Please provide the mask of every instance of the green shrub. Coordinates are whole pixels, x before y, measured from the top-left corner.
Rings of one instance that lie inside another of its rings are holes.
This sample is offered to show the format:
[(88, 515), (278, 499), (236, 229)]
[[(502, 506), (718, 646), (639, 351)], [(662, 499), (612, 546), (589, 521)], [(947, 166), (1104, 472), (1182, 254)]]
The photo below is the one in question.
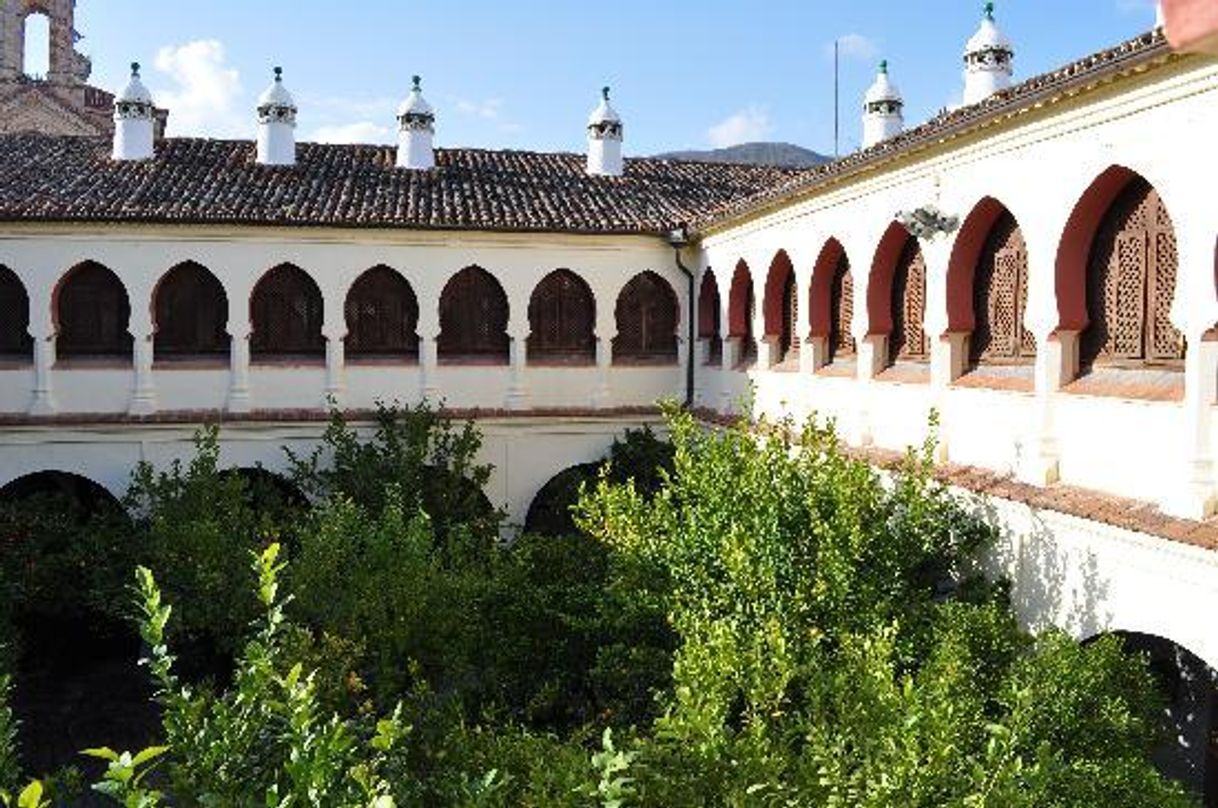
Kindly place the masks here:
[(283, 639), (286, 626), (278, 578), (284, 566), (278, 561), (279, 544), (272, 544), (255, 558), (256, 598), (263, 611), (255, 631), (240, 654), (232, 688), (220, 693), (194, 689), (179, 682), (165, 634), (172, 613), (150, 571), (141, 567), (137, 572), (142, 636), (150, 652), (143, 662), (153, 675), (162, 709), (172, 795), (175, 805), (226, 806), (257, 805), (273, 806), (324, 805), (342, 808), (361, 806), (392, 807), (388, 785), (378, 771), (404, 731), (396, 714), (376, 721), (370, 727), (323, 713), (318, 702), (314, 676), (297, 663), (288, 668)]
[[(969, 574), (972, 558), (993, 538), (994, 529), (931, 477), (931, 444), (913, 454), (890, 481), (841, 452), (833, 430), (809, 421), (797, 435), (788, 424), (709, 431), (684, 412), (668, 415), (676, 452), (674, 472), (654, 497), (605, 479), (582, 502), (580, 523), (634, 569), (633, 597), (668, 612), (678, 639), (666, 709), (650, 736), (640, 740), (631, 769), (637, 805), (970, 806), (1095, 805), (1100, 801), (1163, 807), (1187, 804), (1178, 788), (1156, 775), (1147, 760), (1160, 705), (1141, 661), (1121, 654), (1114, 644), (1083, 647), (1051, 635), (1034, 642), (1019, 630), (1001, 588)], [(1086, 776), (1107, 764), (1113, 768), (1088, 781)]]
[(11, 792), (15, 790), (21, 777), (21, 772), (17, 744), (17, 724), (9, 703), (11, 692), (11, 680), (8, 674), (0, 674), (0, 792)]
[(210, 424), (195, 434), (195, 455), (186, 466), (176, 460), (162, 472), (143, 461), (135, 469), (125, 503), (135, 522), (135, 540), (140, 547), (139, 562), (155, 571), (161, 587), (181, 611), (171, 630), (175, 638), (203, 650), (214, 648), (224, 657), (236, 651), (246, 628), (259, 612), (258, 602), (251, 592), (248, 556), (283, 538), (296, 512), (284, 503), (268, 508), (274, 497), (255, 490), (255, 485), (241, 475), (220, 469), (218, 428)]
[(503, 514), (488, 502), (483, 491), (493, 467), (475, 462), (482, 436), (470, 421), (458, 426), (424, 401), (411, 409), (379, 404), (372, 433), (366, 441), (346, 421), (341, 412), (334, 411), (319, 448), (305, 458), (288, 451), (295, 481), (315, 502), (339, 494), (375, 514), (383, 510), (390, 496), (403, 513), (412, 514), (420, 510), (429, 516), (438, 541), (455, 553), (483, 550), (496, 539)]

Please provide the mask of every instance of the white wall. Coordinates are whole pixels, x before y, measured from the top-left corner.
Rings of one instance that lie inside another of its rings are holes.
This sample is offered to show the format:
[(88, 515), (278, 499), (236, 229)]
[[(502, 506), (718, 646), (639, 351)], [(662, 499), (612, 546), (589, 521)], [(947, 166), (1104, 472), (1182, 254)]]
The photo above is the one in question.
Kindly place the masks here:
[[(757, 411), (773, 416), (812, 409), (838, 419), (848, 440), (899, 450), (923, 437), (929, 408), (939, 411), (945, 458), (1014, 474), (1039, 485), (1062, 481), (1157, 503), (1172, 515), (1196, 518), (1212, 515), (1218, 502), (1214, 413), (1218, 352), (1202, 338), (1218, 321), (1215, 285), (1218, 218), (1213, 215), (1213, 189), (1218, 187), (1218, 161), (1207, 158), (1218, 123), (1218, 60), (1185, 56), (1072, 96), (1050, 99), (1036, 109), (969, 134), (889, 159), (885, 165), (821, 184), (774, 208), (713, 227), (704, 239), (700, 270), (713, 269), (719, 286), (724, 335), (728, 321), (730, 276), (740, 259), (748, 263), (757, 300), (754, 333), (761, 337), (766, 279), (773, 256), (783, 249), (792, 260), (799, 290), (801, 332), (809, 328), (806, 303), (812, 272), (823, 246), (834, 237), (845, 247), (854, 280), (853, 334), (861, 347), (853, 395), (840, 394), (843, 380), (816, 374), (808, 362), (797, 375), (757, 368), (746, 371), (699, 368), (699, 403), (721, 410), (733, 405), (749, 382), (755, 386)], [(1073, 208), (1096, 178), (1114, 164), (1136, 172), (1155, 185), (1174, 220), (1180, 261), (1171, 319), (1189, 343), (1189, 356), (1178, 377), (1185, 391), (1182, 401), (1147, 401), (1060, 391), (1076, 371), (1070, 350), (1057, 351), (1050, 337), (1058, 327), (1057, 256)], [(956, 385), (963, 342), (948, 342), (948, 294), (972, 295), (970, 288), (948, 290), (947, 269), (957, 233), (919, 242), (927, 263), (926, 326), (932, 353), (925, 382), (894, 382), (872, 378), (876, 366), (866, 360), (869, 321), (866, 303), (873, 257), (895, 214), (931, 204), (963, 221), (986, 196), (998, 200), (1016, 217), (1028, 246), (1029, 298), (1024, 323), (1039, 348), (1036, 365), (1028, 370), (1034, 392)]]
[[(596, 337), (608, 346), (616, 335), (615, 307), (619, 293), (636, 274), (650, 270), (669, 282), (681, 307), (677, 331), (684, 351), (686, 278), (675, 266), (672, 251), (659, 237), (617, 237), (403, 231), (293, 231), (142, 227), (69, 227), (0, 225), (0, 263), (13, 269), (27, 287), (31, 309), (30, 333), (43, 343), (54, 337), (53, 301), (57, 284), (72, 267), (89, 259), (113, 269), (126, 288), (132, 311), (129, 329), (138, 344), (154, 331), (152, 304), (157, 283), (168, 270), (187, 260), (203, 265), (219, 279), (229, 300), (228, 332), (243, 340), (250, 332), (248, 298), (263, 273), (285, 262), (297, 265), (317, 283), (324, 300), (324, 336), (338, 342), (347, 335), (343, 309), (348, 290), (363, 272), (383, 263), (400, 273), (410, 283), (420, 307), (419, 336), (427, 343), (439, 333), (438, 303), (445, 284), (459, 269), (478, 264), (497, 279), (509, 299), (508, 335), (522, 346), (529, 333), (528, 306), (533, 289), (550, 271), (566, 267), (586, 280), (596, 300)], [(453, 406), (492, 408), (647, 406), (660, 397), (684, 397), (683, 358), (663, 368), (614, 367), (605, 349), (599, 368), (573, 370), (559, 382), (555, 370), (521, 363), (517, 368), (476, 366), (364, 365), (322, 361), (283, 365), (250, 365), (248, 409), (319, 409), (332, 392), (343, 406), (370, 407), (377, 399), (418, 401), (426, 390)], [(64, 362), (46, 369), (55, 414), (133, 413), (138, 356), (130, 369), (86, 370)], [(164, 410), (215, 410), (225, 406), (236, 375), (231, 363), (228, 370), (156, 367), (150, 372), (153, 403), (139, 415)], [(18, 414), (30, 410), (35, 380), (28, 367), (0, 368), (0, 413)]]

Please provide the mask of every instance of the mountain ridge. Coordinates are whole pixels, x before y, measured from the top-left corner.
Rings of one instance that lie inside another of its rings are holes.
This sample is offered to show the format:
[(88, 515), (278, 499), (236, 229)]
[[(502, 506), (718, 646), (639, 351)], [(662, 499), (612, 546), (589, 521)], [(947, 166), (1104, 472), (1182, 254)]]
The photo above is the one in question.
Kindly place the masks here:
[(679, 150), (652, 155), (657, 159), (682, 160), (697, 162), (714, 162), (773, 166), (792, 168), (804, 168), (816, 166), (831, 161), (830, 157), (794, 144), (782, 142), (750, 142), (717, 149), (701, 150)]

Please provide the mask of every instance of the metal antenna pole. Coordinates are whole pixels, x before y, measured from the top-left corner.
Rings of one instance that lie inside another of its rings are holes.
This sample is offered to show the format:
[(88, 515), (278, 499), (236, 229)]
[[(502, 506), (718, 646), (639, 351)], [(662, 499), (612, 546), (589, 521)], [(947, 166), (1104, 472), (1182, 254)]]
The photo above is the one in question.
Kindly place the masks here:
[(839, 73), (839, 40), (835, 38), (834, 45), (834, 154), (835, 158), (840, 156), (839, 144), (840, 130), (840, 119), (839, 88), (840, 84)]

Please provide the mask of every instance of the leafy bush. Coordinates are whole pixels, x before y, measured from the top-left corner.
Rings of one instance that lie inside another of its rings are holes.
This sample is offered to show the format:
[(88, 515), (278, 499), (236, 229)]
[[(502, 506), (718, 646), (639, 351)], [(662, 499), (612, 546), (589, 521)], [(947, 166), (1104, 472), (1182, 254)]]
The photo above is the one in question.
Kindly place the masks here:
[[(1163, 708), (1145, 664), (1109, 639), (1083, 646), (1054, 631), (1034, 638), (1019, 630), (1002, 587), (975, 574), (974, 559), (994, 537), (994, 528), (932, 479), (929, 444), (885, 477), (841, 452), (833, 431), (816, 423), (709, 430), (685, 413), (669, 412), (670, 446), (645, 430), (626, 434), (577, 507), (578, 530), (555, 536), (526, 535), (510, 545), (498, 541), (499, 515), (478, 492), (490, 469), (475, 463), (478, 434), (424, 407), (405, 412), (384, 408), (367, 434), (334, 417), (321, 450), (292, 464), (313, 505), (270, 508), (244, 480), (219, 470), (215, 430), (200, 433), (196, 459), (160, 474), (141, 466), (127, 501), (136, 513), (135, 543), (154, 570), (137, 573), (142, 632), (166, 742), (139, 752), (88, 750), (108, 765), (95, 790), (124, 805), (517, 806), (631, 808), (706, 806), (1026, 807), (1111, 805), (1174, 808), (1190, 802), (1147, 763)], [(231, 685), (191, 685), (169, 647), (212, 636), (237, 653)], [(0, 710), (0, 789), (17, 787), (10, 721)], [(180, 596), (181, 614), (171, 621), (159, 580), (168, 598)], [(30, 528), (57, 530), (53, 517)]]
[[(381, 808), (394, 805), (379, 769), (404, 729), (395, 715), (376, 721), (372, 730), (334, 715), (325, 716), (319, 707), (314, 677), (298, 664), (286, 667), (283, 637), (286, 626), (278, 578), (284, 566), (278, 561), (279, 545), (273, 543), (255, 559), (256, 595), (263, 612), (256, 630), (239, 657), (232, 688), (217, 694), (183, 685), (176, 676), (165, 633), (172, 613), (150, 571), (140, 567), (137, 578), (142, 616), (141, 633), (150, 651), (144, 662), (158, 685), (157, 699), (162, 706), (174, 805), (292, 805), (374, 806)], [(163, 752), (146, 752), (127, 760), (110, 752), (108, 758), (131, 770)], [(103, 793), (126, 797), (110, 787), (111, 777), (97, 787)]]
[(673, 448), (671, 443), (658, 438), (649, 425), (639, 429), (627, 429), (621, 438), (615, 439), (605, 460), (599, 463), (589, 463), (568, 468), (551, 479), (536, 496), (527, 516), (525, 531), (550, 536), (566, 536), (580, 532), (574, 513), (584, 487), (595, 482), (602, 467), (606, 469), (607, 477), (611, 482), (621, 484), (633, 480), (637, 489), (650, 495), (658, 491), (673, 467)]
[(345, 496), (373, 513), (382, 511), (390, 497), (403, 513), (412, 514), (420, 510), (430, 517), (438, 541), (447, 548), (462, 544), (459, 553), (495, 541), (503, 514), (491, 506), (482, 492), (493, 468), (476, 462), (476, 455), (481, 445), (481, 436), (471, 421), (458, 426), (424, 401), (411, 409), (379, 405), (371, 437), (364, 441), (336, 409), (322, 438), (322, 447), (305, 458), (288, 451), (296, 483), (316, 502), (335, 495)]
[(929, 444), (888, 481), (840, 451), (833, 430), (809, 421), (797, 436), (785, 423), (758, 435), (746, 425), (710, 432), (684, 413), (670, 413), (676, 467), (668, 483), (650, 500), (632, 486), (603, 481), (582, 503), (581, 525), (651, 577), (639, 577), (635, 596), (664, 605), (679, 639), (665, 713), (639, 745), (632, 769), (638, 805), (714, 805), (887, 806), (1096, 804), (1099, 793), (1117, 805), (1173, 806), (1187, 803), (1178, 788), (1155, 774), (1147, 759), (1159, 707), (1144, 665), (1108, 644), (1082, 647), (1051, 634), (1035, 642), (1019, 631), (1001, 589), (969, 574), (970, 560), (993, 536), (992, 528), (931, 479)]
[(11, 692), (11, 681), (9, 675), (0, 673), (0, 793), (12, 792), (16, 787), (21, 777), (17, 746), (17, 724), (9, 704)]
[(223, 657), (235, 652), (247, 627), (259, 612), (258, 600), (251, 594), (248, 555), (282, 539), (295, 513), (288, 504), (276, 499), (273, 492), (259, 491), (245, 476), (220, 469), (217, 426), (204, 426), (195, 436), (195, 455), (186, 466), (177, 461), (160, 473), (144, 461), (135, 469), (125, 503), (135, 522), (135, 536), (140, 548), (138, 562), (154, 570), (164, 590), (179, 607), (180, 616), (171, 629), (176, 638), (204, 649), (215, 648)]

